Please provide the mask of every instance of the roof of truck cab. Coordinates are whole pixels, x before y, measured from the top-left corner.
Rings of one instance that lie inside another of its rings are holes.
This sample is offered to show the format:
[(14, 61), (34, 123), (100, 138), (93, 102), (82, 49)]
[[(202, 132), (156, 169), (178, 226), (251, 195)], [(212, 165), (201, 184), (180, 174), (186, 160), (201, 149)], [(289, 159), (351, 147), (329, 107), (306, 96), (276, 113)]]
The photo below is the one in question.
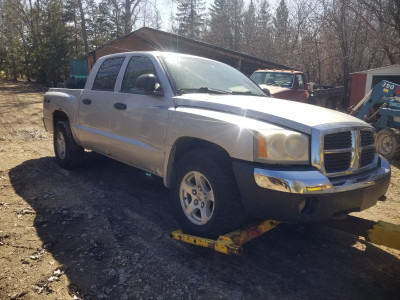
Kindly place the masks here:
[(269, 72), (280, 73), (299, 74), (304, 74), (304, 72), (292, 70), (282, 69), (260, 69), (258, 71), (257, 69), (254, 73), (264, 72), (267, 73), (265, 72), (271, 73)]

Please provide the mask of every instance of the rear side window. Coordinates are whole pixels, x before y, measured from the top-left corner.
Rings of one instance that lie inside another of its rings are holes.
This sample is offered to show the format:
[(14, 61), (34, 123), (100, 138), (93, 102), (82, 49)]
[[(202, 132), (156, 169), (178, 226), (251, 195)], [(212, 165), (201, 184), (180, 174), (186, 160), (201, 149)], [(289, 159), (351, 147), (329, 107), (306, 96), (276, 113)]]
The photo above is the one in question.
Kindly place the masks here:
[(124, 57), (114, 57), (105, 60), (99, 69), (94, 82), (92, 90), (96, 90), (113, 91), (114, 87), (119, 71), (124, 60)]

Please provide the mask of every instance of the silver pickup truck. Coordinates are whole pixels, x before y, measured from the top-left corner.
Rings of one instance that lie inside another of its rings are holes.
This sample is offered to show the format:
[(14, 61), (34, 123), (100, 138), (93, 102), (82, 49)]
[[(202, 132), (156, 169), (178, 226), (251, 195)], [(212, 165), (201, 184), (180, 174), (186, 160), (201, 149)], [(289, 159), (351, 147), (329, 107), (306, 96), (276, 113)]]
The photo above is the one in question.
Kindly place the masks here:
[(170, 189), (175, 211), (183, 230), (188, 233), (211, 237), (230, 231), (249, 218), (271, 218), (286, 222), (312, 222), (325, 220), (371, 207), (385, 194), (389, 185), (391, 172), (389, 163), (376, 153), (373, 128), (359, 119), (331, 110), (300, 103), (267, 97), (258, 86), (234, 68), (212, 60), (188, 55), (160, 52), (134, 52), (110, 55), (98, 59), (83, 90), (51, 89), (44, 95), (44, 122), (46, 129), (54, 134), (54, 145), (56, 160), (61, 167), (69, 169), (79, 167), (82, 163), (85, 149), (90, 149), (163, 178), (164, 185)]

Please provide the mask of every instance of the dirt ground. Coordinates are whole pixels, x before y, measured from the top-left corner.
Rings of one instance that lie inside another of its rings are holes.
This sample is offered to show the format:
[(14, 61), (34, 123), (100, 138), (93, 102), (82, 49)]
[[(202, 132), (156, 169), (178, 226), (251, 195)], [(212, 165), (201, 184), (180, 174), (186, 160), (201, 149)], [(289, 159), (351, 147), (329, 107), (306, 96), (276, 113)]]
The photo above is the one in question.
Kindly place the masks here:
[[(66, 171), (56, 165), (53, 155), (52, 136), (45, 131), (41, 120), (43, 88), (33, 85), (0, 81), (0, 299), (261, 299), (400, 299), (400, 251), (372, 244), (361, 238), (318, 224), (302, 226), (284, 225), (245, 245), (243, 256), (228, 256), (197, 247), (171, 240), (168, 233), (178, 228), (169, 204), (167, 191), (160, 180), (145, 173), (94, 153), (87, 153), (85, 167), (74, 171)], [(385, 201), (357, 215), (374, 221), (381, 220), (400, 225), (400, 162), (392, 162), (392, 182)]]

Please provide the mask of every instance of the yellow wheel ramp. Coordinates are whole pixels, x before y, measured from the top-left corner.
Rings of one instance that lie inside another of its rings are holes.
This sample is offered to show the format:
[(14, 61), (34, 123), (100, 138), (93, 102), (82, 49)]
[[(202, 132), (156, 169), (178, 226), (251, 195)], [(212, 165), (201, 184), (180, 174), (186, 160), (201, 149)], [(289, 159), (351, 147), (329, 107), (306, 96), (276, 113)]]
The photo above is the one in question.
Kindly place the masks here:
[[(277, 227), (281, 222), (269, 219), (257, 225), (252, 225), (221, 236), (216, 240), (185, 234), (181, 229), (170, 233), (171, 238), (176, 240), (195, 245), (212, 249), (218, 252), (230, 255), (239, 255), (243, 253), (243, 245), (248, 242)], [(397, 225), (381, 221), (376, 222), (352, 216), (348, 216), (345, 220), (333, 220), (322, 224), (332, 228), (358, 236), (362, 236), (369, 242), (379, 245), (383, 245), (392, 248), (400, 250), (400, 225)]]
[(181, 230), (176, 230), (170, 234), (171, 238), (177, 240), (187, 243), (212, 249), (218, 252), (231, 255), (231, 254), (240, 255), (243, 251), (242, 246), (247, 242), (269, 231), (279, 225), (280, 222), (273, 220), (266, 220), (259, 224), (250, 226), (244, 228), (221, 236), (216, 240), (209, 239), (192, 235), (186, 234)]

